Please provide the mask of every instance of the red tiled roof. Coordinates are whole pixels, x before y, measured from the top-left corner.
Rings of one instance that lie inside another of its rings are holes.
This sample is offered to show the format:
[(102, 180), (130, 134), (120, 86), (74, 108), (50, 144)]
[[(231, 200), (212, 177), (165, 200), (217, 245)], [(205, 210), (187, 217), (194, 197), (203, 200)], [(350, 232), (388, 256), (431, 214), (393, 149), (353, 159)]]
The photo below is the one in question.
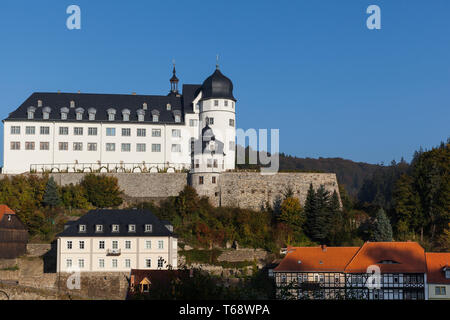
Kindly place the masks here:
[(426, 253), (427, 273), (427, 283), (444, 284), (450, 284), (450, 279), (445, 278), (445, 274), (443, 270), (444, 267), (450, 268), (450, 253)]
[(358, 250), (360, 247), (323, 247), (320, 246), (316, 247), (289, 247), (287, 255), (273, 271), (327, 271), (344, 272), (345, 267)]
[(0, 204), (0, 222), (2, 219), (4, 214), (15, 214), (15, 212), (6, 205), (2, 204)]
[[(402, 272), (407, 273), (425, 273), (426, 271), (425, 251), (418, 243), (414, 242), (366, 242), (356, 254), (344, 270), (350, 273), (360, 273), (367, 272), (367, 267), (371, 265), (375, 265), (379, 266), (382, 273), (398, 273)], [(379, 263), (384, 260), (390, 260), (398, 263), (388, 264)]]

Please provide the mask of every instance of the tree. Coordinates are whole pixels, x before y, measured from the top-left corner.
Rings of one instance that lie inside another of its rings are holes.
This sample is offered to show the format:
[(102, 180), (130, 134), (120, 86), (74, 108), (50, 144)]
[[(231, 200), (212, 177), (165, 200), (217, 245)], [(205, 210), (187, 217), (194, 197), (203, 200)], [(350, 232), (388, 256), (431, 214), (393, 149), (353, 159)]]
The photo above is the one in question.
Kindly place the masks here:
[(61, 203), (61, 199), (59, 193), (58, 187), (56, 183), (53, 178), (54, 177), (50, 177), (48, 180), (45, 191), (43, 199), (44, 204), (52, 208), (59, 206)]
[(290, 227), (293, 232), (293, 239), (290, 237), (288, 237), (288, 244), (292, 244), (292, 240), (300, 240), (301, 233), (302, 231), (302, 227), (305, 222), (305, 215), (298, 199), (293, 197), (289, 197), (282, 201), (280, 209), (280, 214), (278, 218), (279, 221), (285, 223)]
[(384, 210), (383, 209), (379, 209), (376, 216), (375, 221), (373, 225), (373, 230), (371, 236), (371, 240), (374, 241), (380, 242), (381, 241), (392, 241), (392, 228), (389, 220)]
[(92, 203), (95, 206), (100, 208), (111, 207), (115, 207), (120, 205), (123, 201), (122, 197), (122, 192), (119, 188), (117, 178), (111, 176), (91, 174), (87, 174), (83, 179), (80, 184), (88, 198), (88, 201)]

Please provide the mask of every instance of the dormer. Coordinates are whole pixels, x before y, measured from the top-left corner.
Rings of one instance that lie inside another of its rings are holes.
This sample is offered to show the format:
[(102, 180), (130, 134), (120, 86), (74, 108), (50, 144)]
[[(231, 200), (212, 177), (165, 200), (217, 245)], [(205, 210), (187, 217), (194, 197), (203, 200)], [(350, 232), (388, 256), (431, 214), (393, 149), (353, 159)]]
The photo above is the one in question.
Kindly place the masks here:
[(70, 102), (70, 108), (75, 108), (75, 102), (76, 101), (72, 100)]
[(38, 100), (37, 102), (37, 106), (40, 107), (44, 106), (43, 105), (43, 104), (42, 100)]
[(128, 109), (123, 109), (122, 112), (123, 121), (129, 121), (130, 119), (130, 110)]
[(145, 110), (143, 109), (138, 109), (137, 112), (138, 121), (141, 122), (143, 122), (145, 118)]
[(95, 120), (96, 113), (96, 109), (91, 107), (91, 108), (88, 109), (89, 120), (91, 121)]
[(154, 122), (158, 122), (159, 120), (159, 116), (160, 114), (158, 110), (155, 109), (151, 111), (152, 117), (152, 121)]
[(170, 111), (172, 108), (171, 109), (171, 104), (169, 103), (167, 103), (166, 108), (166, 110)]
[(114, 108), (110, 108), (108, 109), (107, 110), (108, 116), (108, 120), (110, 121), (114, 121), (115, 119), (116, 110)]
[(65, 107), (62, 107), (60, 110), (61, 116), (61, 120), (67, 120), (69, 111), (69, 108)]
[(36, 110), (37, 109), (33, 106), (31, 106), (27, 108), (27, 115), (28, 119), (34, 119), (34, 114)]
[(134, 224), (129, 224), (128, 227), (128, 232), (136, 232), (136, 225)]
[(179, 110), (174, 110), (173, 113), (175, 122), (178, 123), (182, 122), (181, 121), (181, 111)]
[(96, 227), (96, 232), (100, 233), (103, 232), (103, 225), (99, 224), (97, 224)]
[(75, 110), (76, 114), (76, 120), (82, 120), (83, 118), (84, 109), (80, 107)]
[(51, 113), (51, 108), (47, 106), (45, 107), (44, 107), (42, 111), (43, 115), (43, 119), (47, 120), (49, 119), (50, 111)]
[(86, 232), (87, 229), (85, 224), (80, 224), (79, 227), (79, 232), (82, 233)]
[(146, 102), (144, 102), (142, 108), (143, 110), (147, 110), (148, 108), (148, 106)]
[(119, 232), (119, 225), (117, 224), (113, 224), (112, 227), (112, 232)]

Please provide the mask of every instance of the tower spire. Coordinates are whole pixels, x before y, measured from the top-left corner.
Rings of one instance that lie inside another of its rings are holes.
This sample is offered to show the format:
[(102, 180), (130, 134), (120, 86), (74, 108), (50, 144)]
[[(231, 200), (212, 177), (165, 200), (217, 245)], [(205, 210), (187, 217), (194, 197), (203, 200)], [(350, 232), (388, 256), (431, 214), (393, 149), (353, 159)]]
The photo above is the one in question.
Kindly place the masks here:
[(219, 54), (217, 54), (216, 57), (216, 69), (219, 70)]
[(170, 80), (171, 86), (171, 93), (178, 93), (178, 84), (179, 80), (176, 75), (175, 60), (172, 61), (173, 65), (173, 75)]

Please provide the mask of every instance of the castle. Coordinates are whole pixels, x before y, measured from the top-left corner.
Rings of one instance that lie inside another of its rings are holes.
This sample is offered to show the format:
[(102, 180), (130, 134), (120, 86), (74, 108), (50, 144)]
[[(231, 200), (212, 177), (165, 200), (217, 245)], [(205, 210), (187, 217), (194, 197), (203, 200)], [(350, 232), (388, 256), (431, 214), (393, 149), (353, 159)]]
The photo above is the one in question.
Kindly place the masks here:
[[(4, 163), (2, 174), (36, 173), (49, 172), (57, 175), (56, 179), (61, 185), (67, 180), (80, 181), (82, 175), (72, 173), (101, 172), (119, 175), (119, 183), (126, 195), (132, 198), (152, 199), (176, 195), (187, 183), (195, 187), (200, 195), (208, 196), (215, 205), (234, 205), (257, 209), (267, 202), (273, 202), (288, 188), (292, 189), (298, 198), (303, 202), (310, 182), (317, 188), (321, 183), (330, 191), (338, 190), (336, 176), (332, 174), (289, 173), (263, 177), (259, 173), (234, 172), (236, 155), (236, 100), (233, 94), (233, 82), (221, 72), (218, 65), (213, 73), (201, 84), (184, 84), (180, 93), (178, 87), (179, 82), (174, 64), (168, 95), (60, 93), (34, 93), (4, 120)], [(135, 173), (129, 182), (126, 175)]]

